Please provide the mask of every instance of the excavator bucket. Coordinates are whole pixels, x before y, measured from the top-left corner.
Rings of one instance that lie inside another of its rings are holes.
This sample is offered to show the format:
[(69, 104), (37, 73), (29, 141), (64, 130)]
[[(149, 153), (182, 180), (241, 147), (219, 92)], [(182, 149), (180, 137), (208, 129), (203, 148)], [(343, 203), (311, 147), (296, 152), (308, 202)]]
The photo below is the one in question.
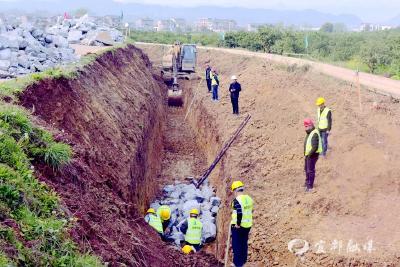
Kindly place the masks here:
[(180, 89), (178, 84), (175, 84), (172, 86), (173, 87), (168, 89), (168, 105), (171, 106), (182, 106), (183, 104), (183, 96), (182, 89)]

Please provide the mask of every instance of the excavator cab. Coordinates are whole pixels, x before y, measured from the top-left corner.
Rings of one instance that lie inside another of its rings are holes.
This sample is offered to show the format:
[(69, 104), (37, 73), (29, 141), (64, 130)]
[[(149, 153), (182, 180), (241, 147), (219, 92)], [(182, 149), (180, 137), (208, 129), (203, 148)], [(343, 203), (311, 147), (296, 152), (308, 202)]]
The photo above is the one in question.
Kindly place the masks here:
[(183, 45), (182, 48), (181, 56), (182, 58), (181, 63), (182, 61), (181, 70), (183, 72), (191, 73), (196, 71), (195, 70), (195, 69), (197, 61), (197, 50), (196, 45)]
[(192, 44), (182, 44), (179, 42), (175, 42), (174, 44), (163, 57), (162, 64), (162, 69), (161, 74), (164, 79), (171, 86), (168, 90), (168, 104), (171, 106), (183, 106), (183, 94), (178, 82), (178, 79), (185, 79), (189, 80), (193, 77), (191, 74), (195, 73), (195, 71), (197, 60), (197, 50), (196, 45)]

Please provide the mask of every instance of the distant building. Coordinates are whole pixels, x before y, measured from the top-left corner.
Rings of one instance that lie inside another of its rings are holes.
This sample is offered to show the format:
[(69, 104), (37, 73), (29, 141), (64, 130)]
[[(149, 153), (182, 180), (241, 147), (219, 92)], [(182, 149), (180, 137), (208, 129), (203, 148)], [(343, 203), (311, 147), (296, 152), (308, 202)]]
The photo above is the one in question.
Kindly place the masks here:
[(365, 32), (374, 31), (389, 30), (393, 28), (392, 26), (384, 25), (369, 23), (362, 23), (360, 27), (360, 31), (367, 31)]
[(175, 27), (174, 27), (176, 31), (180, 31), (183, 32), (187, 30), (188, 26), (185, 19), (181, 18), (172, 18), (171, 20), (173, 24), (174, 22)]
[(236, 20), (224, 19), (223, 19), (201, 18), (203, 19), (199, 19), (196, 23), (196, 29), (199, 31), (206, 31), (221, 32), (225, 32), (236, 31), (238, 28)]
[(149, 18), (141, 18), (135, 22), (135, 27), (137, 30), (146, 31), (154, 31), (155, 29), (155, 23), (153, 19)]
[(227, 19), (215, 19), (213, 25), (213, 31), (218, 32), (229, 32), (234, 31), (237, 29), (237, 25), (236, 21)]
[(175, 30), (175, 23), (170, 19), (166, 19), (168, 20), (161, 20), (157, 21), (156, 31), (167, 31), (174, 32)]
[(264, 23), (249, 23), (251, 24), (247, 24), (246, 30), (250, 32), (254, 32), (258, 31), (259, 28), (264, 27), (272, 27), (275, 25)]
[(210, 18), (200, 18), (196, 23), (196, 27), (198, 31), (212, 31), (213, 29), (213, 20)]

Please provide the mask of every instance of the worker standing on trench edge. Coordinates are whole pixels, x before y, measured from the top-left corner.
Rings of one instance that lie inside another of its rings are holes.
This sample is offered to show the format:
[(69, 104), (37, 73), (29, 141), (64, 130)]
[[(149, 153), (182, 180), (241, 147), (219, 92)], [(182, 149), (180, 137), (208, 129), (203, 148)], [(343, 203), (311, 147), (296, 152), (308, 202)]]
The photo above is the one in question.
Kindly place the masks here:
[(244, 193), (244, 184), (240, 181), (234, 181), (231, 186), (231, 190), (235, 193), (235, 198), (232, 203), (232, 209), (231, 232), (232, 242), (233, 258), (233, 262), (236, 267), (240, 267), (244, 265), (247, 261), (248, 253), (248, 240), (250, 231), (253, 224), (253, 214), (252, 216), (254, 202), (252, 198), (248, 195)]
[(316, 105), (318, 106), (317, 113), (318, 130), (319, 130), (322, 141), (322, 146), (323, 150), (321, 154), (321, 155), (325, 157), (327, 152), (328, 146), (328, 138), (331, 130), (332, 124), (332, 112), (325, 104), (325, 99), (321, 97), (319, 97), (316, 101)]
[(307, 118), (308, 119), (304, 119), (304, 124), (305, 130), (307, 134), (305, 138), (304, 146), (305, 164), (305, 171), (306, 175), (305, 186), (305, 192), (311, 192), (313, 191), (315, 176), (315, 167), (319, 157), (319, 155), (322, 151), (322, 143), (319, 131), (314, 127), (314, 123), (311, 119)]
[(205, 73), (205, 77), (207, 85), (208, 93), (211, 93), (211, 88), (212, 90), (211, 83), (212, 85), (211, 76), (211, 68), (209, 64), (207, 64), (207, 67)]
[(203, 226), (201, 222), (198, 218), (199, 214), (199, 210), (197, 209), (192, 209), (190, 212), (190, 217), (186, 219), (178, 225), (178, 227), (183, 234), (185, 235), (184, 246), (184, 247), (189, 246), (191, 246), (194, 250), (192, 251), (196, 252), (200, 250), (201, 249), (201, 245), (202, 231)]
[(241, 84), (237, 82), (237, 78), (234, 74), (231, 78), (232, 82), (229, 87), (229, 89), (231, 100), (233, 110), (233, 114), (239, 115), (239, 94), (241, 90)]
[(152, 227), (156, 230), (162, 239), (164, 238), (164, 234), (163, 227), (160, 217), (156, 214), (156, 212), (153, 208), (149, 208), (145, 217), (145, 221)]
[(220, 82), (219, 83), (218, 73), (216, 69), (213, 69), (211, 74), (212, 84), (212, 99), (213, 101), (217, 101), (219, 100), (218, 95), (218, 89)]
[(157, 215), (161, 220), (163, 228), (165, 235), (168, 234), (172, 224), (171, 219), (171, 210), (169, 206), (167, 205), (161, 205), (157, 210)]

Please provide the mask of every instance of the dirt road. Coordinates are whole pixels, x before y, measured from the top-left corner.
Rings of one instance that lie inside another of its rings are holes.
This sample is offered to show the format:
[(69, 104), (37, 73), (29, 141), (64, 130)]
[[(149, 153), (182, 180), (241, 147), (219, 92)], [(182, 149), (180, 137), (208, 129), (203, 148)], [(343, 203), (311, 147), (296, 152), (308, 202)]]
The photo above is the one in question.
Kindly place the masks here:
[[(357, 91), (353, 84), (301, 68), (290, 68), (263, 58), (221, 51), (199, 49), (199, 73), (207, 62), (219, 69), (221, 76), (220, 103), (212, 102), (204, 84), (199, 91), (193, 109), (209, 113), (208, 117), (217, 131), (216, 135), (222, 140), (227, 140), (247, 113), (252, 114), (252, 120), (241, 136), (228, 152), (224, 160), (224, 168), (229, 176), (242, 179), (256, 202), (255, 221), (250, 240), (250, 262), (263, 266), (399, 266), (400, 233), (398, 229), (400, 208), (400, 144), (397, 139), (400, 128), (400, 104), (394, 99), (366, 91), (362, 93), (362, 110), (359, 109)], [(330, 142), (330, 152), (326, 159), (321, 158), (317, 164), (316, 194), (305, 194), (302, 187), (304, 181), (302, 148), (305, 135), (302, 124), (303, 117), (315, 117), (316, 109), (314, 101), (318, 96), (324, 96), (333, 110), (334, 124)], [(241, 115), (237, 117), (231, 114), (231, 106), (227, 87), (233, 74), (238, 76), (243, 88), (240, 100)], [(287, 251), (287, 243), (293, 238), (303, 238), (311, 243), (312, 249), (301, 261)], [(156, 63), (162, 53), (160, 48), (142, 46)], [(226, 177), (217, 177), (213, 180), (222, 180)]]
[(96, 46), (90, 46), (75, 44), (70, 44), (70, 47), (74, 49), (75, 49), (75, 54), (81, 56), (91, 53), (97, 53), (109, 48), (111, 47), (107, 46), (102, 46), (104, 47)]

